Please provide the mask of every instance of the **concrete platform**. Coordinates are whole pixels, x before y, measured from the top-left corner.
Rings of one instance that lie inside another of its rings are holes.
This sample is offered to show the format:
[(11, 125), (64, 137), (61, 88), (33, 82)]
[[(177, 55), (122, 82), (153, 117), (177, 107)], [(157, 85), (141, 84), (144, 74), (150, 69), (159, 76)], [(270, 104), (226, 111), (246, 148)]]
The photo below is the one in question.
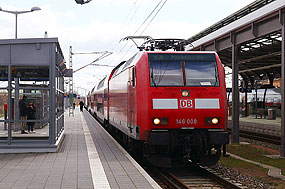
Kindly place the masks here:
[[(251, 116), (244, 117), (240, 117), (239, 120), (241, 122), (246, 122), (258, 124), (268, 125), (277, 126), (281, 126), (281, 119), (280, 117), (276, 117), (276, 119), (272, 120), (271, 120), (264, 118), (256, 118), (256, 116), (254, 115), (249, 115)], [(230, 116), (228, 118), (230, 121), (232, 117)]]
[[(251, 115), (247, 117), (240, 117), (239, 120), (239, 129), (242, 130), (254, 132), (263, 134), (267, 134), (277, 136), (281, 136), (281, 119), (282, 118), (278, 117), (274, 120), (270, 120), (262, 118), (258, 118), (256, 119), (254, 115)], [(231, 128), (232, 126), (232, 121), (230, 115), (228, 118), (228, 128)]]
[(158, 184), (135, 162), (132, 158), (95, 120), (90, 114), (85, 111), (85, 112), (80, 115), (85, 119), (91, 134), (93, 140), (97, 150), (97, 152), (103, 167), (108, 181), (111, 188), (143, 188), (147, 189), (152, 188), (160, 188)]
[(118, 188), (160, 188), (144, 171), (122, 148), (117, 146), (117, 144), (86, 111), (81, 113), (76, 109), (74, 117), (65, 116), (65, 137), (62, 145), (58, 153), (34, 153), (0, 154), (0, 188), (53, 188)]

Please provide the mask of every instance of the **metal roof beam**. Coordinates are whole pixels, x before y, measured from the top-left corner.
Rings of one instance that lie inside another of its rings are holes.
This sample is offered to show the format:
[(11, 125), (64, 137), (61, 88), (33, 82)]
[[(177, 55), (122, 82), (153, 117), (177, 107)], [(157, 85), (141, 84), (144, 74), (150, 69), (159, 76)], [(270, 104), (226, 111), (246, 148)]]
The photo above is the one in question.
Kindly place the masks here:
[(266, 66), (255, 68), (243, 70), (240, 70), (239, 73), (243, 73), (247, 72), (260, 70), (264, 70), (276, 67), (280, 67), (282, 65), (280, 64), (276, 64), (274, 65)]
[(254, 61), (259, 60), (266, 58), (269, 58), (273, 56), (280, 56), (281, 54), (281, 52), (276, 52), (272, 53), (264, 55), (251, 58), (240, 61), (239, 60), (239, 64), (249, 63)]

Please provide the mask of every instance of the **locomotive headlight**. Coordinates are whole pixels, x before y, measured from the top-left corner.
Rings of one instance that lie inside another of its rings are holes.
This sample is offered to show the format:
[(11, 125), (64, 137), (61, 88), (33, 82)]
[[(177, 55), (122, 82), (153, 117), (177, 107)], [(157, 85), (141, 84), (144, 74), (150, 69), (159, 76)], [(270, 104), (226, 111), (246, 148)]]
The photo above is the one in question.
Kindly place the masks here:
[(205, 124), (208, 125), (218, 125), (220, 121), (220, 118), (218, 117), (209, 117), (205, 118)]
[(219, 123), (219, 119), (217, 118), (212, 118), (211, 123), (215, 125)]
[(182, 96), (183, 97), (189, 97), (190, 95), (190, 91), (188, 90), (182, 90), (182, 94), (181, 92)]
[(168, 118), (166, 117), (161, 117), (159, 118), (154, 118), (153, 121), (153, 125), (158, 126), (164, 126), (168, 125)]
[(155, 125), (159, 125), (161, 121), (160, 120), (159, 118), (155, 118), (153, 121), (153, 122)]

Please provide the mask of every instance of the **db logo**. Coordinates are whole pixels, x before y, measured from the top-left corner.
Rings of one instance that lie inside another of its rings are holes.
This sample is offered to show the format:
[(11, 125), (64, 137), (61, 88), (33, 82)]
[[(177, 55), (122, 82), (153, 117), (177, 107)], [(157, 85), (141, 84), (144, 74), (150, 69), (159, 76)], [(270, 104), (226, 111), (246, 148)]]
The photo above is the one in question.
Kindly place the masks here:
[(186, 99), (180, 99), (180, 108), (193, 108), (193, 105), (192, 100)]

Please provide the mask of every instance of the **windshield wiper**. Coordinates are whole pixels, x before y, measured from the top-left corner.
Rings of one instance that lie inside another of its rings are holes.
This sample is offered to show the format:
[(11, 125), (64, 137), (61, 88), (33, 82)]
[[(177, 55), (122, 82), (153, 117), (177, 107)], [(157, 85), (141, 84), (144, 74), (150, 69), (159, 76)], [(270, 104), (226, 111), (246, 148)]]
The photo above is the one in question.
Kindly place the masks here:
[(152, 68), (151, 75), (152, 83), (153, 83), (156, 88), (157, 88), (157, 84), (156, 84), (154, 79), (153, 76), (153, 70)]

